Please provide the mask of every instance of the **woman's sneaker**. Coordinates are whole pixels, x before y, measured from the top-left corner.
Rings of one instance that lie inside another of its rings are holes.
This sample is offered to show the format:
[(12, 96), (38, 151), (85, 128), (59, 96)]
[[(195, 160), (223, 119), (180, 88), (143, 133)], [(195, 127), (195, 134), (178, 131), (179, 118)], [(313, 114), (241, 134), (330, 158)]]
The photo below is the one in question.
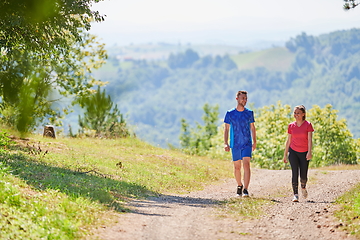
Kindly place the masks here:
[(243, 191), (243, 195), (241, 196), (245, 197), (249, 197), (249, 194), (247, 189), (244, 189)]
[(299, 197), (298, 194), (295, 194), (292, 200), (292, 202), (298, 202), (299, 201)]
[(308, 196), (308, 193), (306, 188), (302, 188), (301, 190), (302, 192), (303, 197), (305, 200)]
[(242, 196), (242, 192), (243, 186), (238, 186), (237, 189), (237, 194), (238, 196)]

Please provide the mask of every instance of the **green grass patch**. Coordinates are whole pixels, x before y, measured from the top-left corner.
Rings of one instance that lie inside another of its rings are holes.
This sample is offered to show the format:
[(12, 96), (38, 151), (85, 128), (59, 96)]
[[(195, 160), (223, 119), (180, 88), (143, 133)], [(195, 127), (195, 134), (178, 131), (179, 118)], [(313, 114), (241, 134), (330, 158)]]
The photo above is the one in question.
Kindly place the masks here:
[(160, 194), (183, 193), (203, 189), (204, 186), (222, 179), (232, 177), (232, 166), (230, 162), (201, 157), (188, 156), (177, 151), (167, 150), (155, 147), (133, 138), (111, 140), (107, 139), (93, 139), (89, 138), (79, 139), (65, 138), (51, 139), (33, 135), (31, 139), (23, 140), (17, 139), (15, 144), (5, 141), (0, 154), (1, 173), (0, 178), (0, 230), (5, 239), (39, 239), (43, 238), (58, 239), (70, 239), (91, 238), (91, 229), (109, 220), (118, 212), (127, 212), (126, 202), (132, 199), (142, 199)]
[(349, 233), (359, 239), (360, 239), (360, 184), (357, 184), (355, 187), (340, 197), (336, 200), (336, 204), (338, 204), (339, 208), (335, 213), (335, 215), (341, 223), (341, 228), (345, 231)]
[(240, 70), (248, 69), (252, 69), (258, 67), (264, 67), (269, 70), (280, 71), (284, 71), (288, 70), (293, 62), (295, 55), (296, 54), (292, 53), (285, 48), (272, 48), (260, 51), (254, 52), (244, 53), (236, 55), (232, 55), (231, 57), (235, 62)]
[(315, 168), (313, 169), (328, 170), (328, 171), (335, 170), (360, 170), (360, 164), (353, 165), (347, 164), (340, 164), (336, 165), (333, 165), (319, 168)]
[(229, 215), (233, 216), (236, 219), (255, 219), (259, 217), (264, 214), (264, 210), (275, 203), (269, 199), (263, 198), (255, 198), (251, 197), (247, 198), (241, 197), (236, 198), (232, 198), (227, 200), (220, 201), (219, 216), (222, 217), (229, 217)]
[(78, 239), (87, 235), (93, 224), (100, 224), (105, 217), (104, 214), (106, 210), (104, 206), (100, 204), (94, 203), (84, 198), (72, 198), (55, 190), (49, 189), (42, 191), (37, 191), (29, 187), (21, 180), (8, 173), (10, 169), (0, 162), (0, 225), (1, 239)]

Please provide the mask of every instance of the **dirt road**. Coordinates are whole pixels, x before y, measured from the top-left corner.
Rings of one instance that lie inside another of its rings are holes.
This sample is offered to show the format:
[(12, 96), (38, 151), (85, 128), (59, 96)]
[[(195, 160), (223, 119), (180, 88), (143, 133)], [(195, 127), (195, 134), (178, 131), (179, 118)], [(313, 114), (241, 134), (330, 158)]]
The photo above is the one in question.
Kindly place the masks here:
[(158, 240), (179, 239), (183, 240), (242, 239), (302, 239), (311, 240), (354, 239), (346, 233), (338, 229), (339, 222), (331, 216), (334, 210), (332, 202), (340, 195), (360, 181), (360, 170), (331, 171), (315, 170), (309, 170), (308, 188), (309, 196), (307, 200), (300, 198), (298, 203), (291, 202), (292, 197), (291, 184), (291, 170), (272, 170), (252, 169), (251, 183), (249, 188), (250, 196), (271, 199), (276, 203), (267, 209), (265, 214), (260, 219), (250, 220), (241, 220), (230, 217), (220, 217), (217, 208), (217, 200), (229, 199), (235, 197), (236, 184), (234, 179), (224, 180), (222, 184), (207, 187), (205, 190), (184, 195), (167, 195), (142, 201), (136, 201), (129, 203), (134, 212), (120, 215), (117, 223), (113, 226), (103, 227), (97, 231), (96, 235), (101, 239), (144, 240)]

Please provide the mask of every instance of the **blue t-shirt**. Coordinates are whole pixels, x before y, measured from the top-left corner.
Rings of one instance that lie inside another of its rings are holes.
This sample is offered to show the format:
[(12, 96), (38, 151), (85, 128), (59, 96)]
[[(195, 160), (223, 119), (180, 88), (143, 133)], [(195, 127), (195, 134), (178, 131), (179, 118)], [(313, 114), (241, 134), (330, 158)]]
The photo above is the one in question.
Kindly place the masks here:
[(224, 120), (225, 123), (230, 124), (230, 147), (234, 149), (242, 149), (253, 146), (252, 145), (252, 141), (251, 137), (250, 124), (251, 123), (255, 122), (254, 118), (254, 114), (253, 111), (246, 108), (242, 112), (238, 111), (235, 107), (226, 113)]

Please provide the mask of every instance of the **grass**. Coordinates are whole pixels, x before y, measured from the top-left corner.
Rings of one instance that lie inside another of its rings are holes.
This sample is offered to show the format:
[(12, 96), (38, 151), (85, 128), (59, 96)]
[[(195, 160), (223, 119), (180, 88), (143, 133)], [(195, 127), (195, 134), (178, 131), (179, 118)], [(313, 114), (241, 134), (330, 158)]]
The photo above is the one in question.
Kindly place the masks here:
[(116, 213), (127, 212), (126, 202), (132, 199), (141, 199), (161, 193), (183, 193), (202, 189), (204, 185), (226, 178), (231, 177), (231, 162), (226, 163), (220, 160), (185, 155), (179, 152), (154, 147), (139, 140), (130, 138), (113, 140), (84, 138), (80, 139), (63, 138), (53, 139), (43, 138), (39, 136), (32, 136), (27, 140), (16, 139), (16, 144), (0, 141), (2, 148), (0, 152), (0, 230), (2, 239), (70, 239), (91, 238), (91, 229), (113, 219)]
[[(337, 198), (336, 203), (338, 209), (335, 213), (335, 215), (341, 223), (337, 226), (354, 236), (358, 239), (360, 239), (360, 184), (357, 184), (356, 186), (341, 196)], [(340, 165), (335, 165), (324, 167), (316, 168), (325, 171), (321, 174), (327, 174), (327, 171), (355, 170), (360, 170), (360, 165), (352, 165), (338, 164)]]
[[(51, 139), (36, 135), (26, 140), (16, 139), (16, 144), (6, 139), (4, 133), (0, 133), (0, 223), (1, 239), (92, 239), (91, 232), (99, 225), (112, 223), (116, 214), (129, 211), (126, 206), (126, 202), (132, 199), (142, 199), (160, 194), (184, 193), (202, 189), (206, 185), (214, 183), (225, 178), (232, 178), (232, 163), (228, 161), (186, 155), (177, 151), (158, 148), (132, 138), (114, 140), (85, 138), (81, 139), (62, 138)], [(271, 206), (272, 201), (268, 199), (256, 198), (234, 198), (219, 203), (219, 215), (224, 217), (230, 215), (240, 219), (248, 219), (257, 218), (263, 214), (264, 207)], [(346, 230), (357, 234), (360, 203), (359, 195), (360, 186), (342, 198), (337, 201), (347, 213), (343, 220)], [(336, 166), (337, 169), (342, 169), (346, 166)], [(323, 171), (332, 170), (329, 166)]]
[(244, 53), (236, 55), (230, 56), (235, 62), (240, 70), (248, 69), (252, 69), (258, 67), (264, 67), (269, 70), (280, 71), (285, 71), (289, 69), (294, 59), (295, 54), (290, 52), (285, 48), (277, 47), (255, 52)]
[(327, 167), (316, 168), (314, 169), (318, 169), (326, 171), (327, 169), (328, 171), (335, 170), (360, 170), (360, 164), (354, 165), (338, 164), (340, 165), (325, 166)]
[(336, 203), (340, 208), (335, 212), (335, 216), (338, 218), (341, 223), (340, 225), (341, 229), (349, 233), (354, 236), (358, 239), (360, 239), (360, 184), (357, 184), (354, 188), (337, 199)]
[(226, 200), (220, 201), (220, 209), (219, 216), (227, 217), (230, 215), (236, 219), (253, 219), (258, 218), (264, 214), (264, 210), (268, 207), (274, 203), (269, 199), (261, 198), (255, 198), (253, 197), (249, 198), (239, 197), (237, 198), (233, 198)]

